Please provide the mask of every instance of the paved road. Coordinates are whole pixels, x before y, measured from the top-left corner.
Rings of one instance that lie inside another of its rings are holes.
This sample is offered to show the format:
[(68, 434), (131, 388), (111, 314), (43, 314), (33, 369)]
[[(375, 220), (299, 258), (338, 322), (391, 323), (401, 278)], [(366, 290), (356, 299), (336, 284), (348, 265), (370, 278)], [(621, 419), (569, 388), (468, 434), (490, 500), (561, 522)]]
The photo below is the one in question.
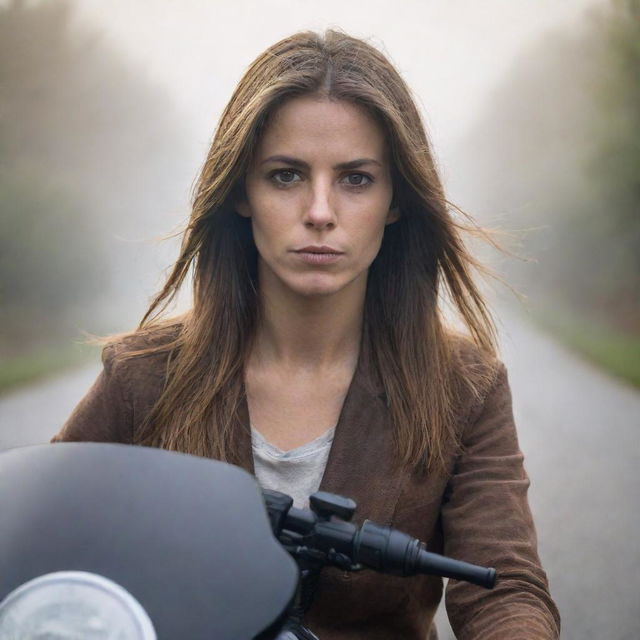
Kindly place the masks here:
[[(503, 338), (503, 357), (509, 368), (521, 445), (527, 457), (527, 469), (532, 480), (530, 499), (538, 529), (540, 554), (550, 578), (552, 592), (563, 615), (563, 638), (570, 640), (638, 640), (640, 631), (640, 394), (588, 365), (515, 317), (506, 316)], [(0, 449), (46, 441), (57, 429), (95, 377), (98, 369), (96, 365), (0, 398)], [(438, 616), (441, 639), (452, 638), (443, 611)]]
[(100, 364), (95, 364), (65, 374), (53, 379), (48, 379), (4, 396), (0, 396), (0, 450), (23, 445), (46, 442), (58, 431), (78, 401), (90, 386), (100, 370)]

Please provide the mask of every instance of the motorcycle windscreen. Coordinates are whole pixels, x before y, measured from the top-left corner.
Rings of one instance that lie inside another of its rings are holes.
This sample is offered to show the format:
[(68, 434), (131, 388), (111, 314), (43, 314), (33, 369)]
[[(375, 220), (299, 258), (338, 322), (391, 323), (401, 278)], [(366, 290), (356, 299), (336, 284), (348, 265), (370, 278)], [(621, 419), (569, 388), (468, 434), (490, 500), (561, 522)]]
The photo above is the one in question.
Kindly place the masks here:
[(145, 609), (160, 639), (191, 639), (248, 640), (277, 623), (293, 599), (298, 576), (296, 564), (272, 535), (259, 487), (251, 475), (229, 464), (156, 449), (114, 444), (82, 443), (56, 443), (15, 449), (0, 453), (0, 600), (31, 579), (57, 571), (85, 571), (105, 577), (127, 590)]

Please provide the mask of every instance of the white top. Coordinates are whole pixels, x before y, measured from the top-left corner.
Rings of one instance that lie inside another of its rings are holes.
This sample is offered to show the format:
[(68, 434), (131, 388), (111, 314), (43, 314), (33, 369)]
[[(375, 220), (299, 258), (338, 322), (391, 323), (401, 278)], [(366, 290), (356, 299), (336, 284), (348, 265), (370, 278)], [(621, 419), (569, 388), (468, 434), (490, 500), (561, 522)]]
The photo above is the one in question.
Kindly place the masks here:
[(283, 451), (269, 442), (252, 426), (251, 433), (255, 477), (262, 488), (278, 491), (289, 495), (293, 498), (295, 507), (302, 508), (308, 508), (308, 496), (318, 491), (326, 465), (335, 431), (335, 427), (330, 429), (314, 440), (297, 448), (287, 451)]

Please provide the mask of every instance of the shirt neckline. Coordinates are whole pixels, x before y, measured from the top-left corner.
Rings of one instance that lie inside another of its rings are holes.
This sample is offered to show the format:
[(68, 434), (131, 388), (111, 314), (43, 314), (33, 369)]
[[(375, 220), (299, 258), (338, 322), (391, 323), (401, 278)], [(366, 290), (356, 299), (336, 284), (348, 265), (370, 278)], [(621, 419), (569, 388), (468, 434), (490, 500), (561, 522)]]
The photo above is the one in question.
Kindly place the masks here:
[(313, 440), (293, 449), (287, 450), (283, 450), (271, 443), (251, 424), (251, 434), (252, 448), (266, 450), (271, 456), (279, 458), (295, 458), (304, 456), (319, 450), (331, 444), (334, 438), (336, 427), (332, 427)]

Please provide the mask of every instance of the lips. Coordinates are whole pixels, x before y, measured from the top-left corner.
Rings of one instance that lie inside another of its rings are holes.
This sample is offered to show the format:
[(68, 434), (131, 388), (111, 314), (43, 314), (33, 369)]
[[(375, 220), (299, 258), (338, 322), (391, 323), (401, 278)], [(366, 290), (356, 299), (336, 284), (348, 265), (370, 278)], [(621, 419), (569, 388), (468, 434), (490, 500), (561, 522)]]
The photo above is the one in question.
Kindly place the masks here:
[(310, 246), (304, 247), (300, 249), (295, 250), (296, 253), (326, 254), (341, 255), (343, 252), (328, 246)]
[(310, 245), (293, 251), (303, 263), (309, 266), (326, 266), (331, 265), (340, 261), (345, 253), (332, 247), (324, 245), (320, 246), (314, 245)]

